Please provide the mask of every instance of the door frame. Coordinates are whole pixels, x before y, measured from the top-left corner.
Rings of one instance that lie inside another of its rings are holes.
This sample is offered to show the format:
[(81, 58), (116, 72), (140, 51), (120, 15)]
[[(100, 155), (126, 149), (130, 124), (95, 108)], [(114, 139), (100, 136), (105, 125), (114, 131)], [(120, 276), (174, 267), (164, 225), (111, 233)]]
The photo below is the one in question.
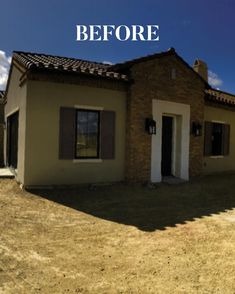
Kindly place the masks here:
[[(167, 114), (175, 117), (174, 130), (174, 150), (176, 150), (177, 143), (179, 143), (178, 158), (177, 165), (176, 162), (176, 152), (174, 152), (173, 157), (173, 174), (177, 175), (180, 179), (189, 180), (189, 154), (190, 132), (190, 105), (185, 104), (153, 99), (152, 101), (153, 117), (157, 124), (157, 128), (156, 135), (152, 135), (151, 162), (151, 182), (161, 182), (162, 180), (161, 168), (162, 150), (162, 116)], [(178, 132), (180, 135), (176, 136)], [(179, 131), (176, 131), (178, 127)]]

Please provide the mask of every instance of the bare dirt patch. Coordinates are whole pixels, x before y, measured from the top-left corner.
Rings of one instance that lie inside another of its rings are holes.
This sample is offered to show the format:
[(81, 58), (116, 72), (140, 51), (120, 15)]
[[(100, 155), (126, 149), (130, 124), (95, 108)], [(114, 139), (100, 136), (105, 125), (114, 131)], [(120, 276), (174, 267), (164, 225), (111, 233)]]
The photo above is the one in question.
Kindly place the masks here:
[(189, 183), (173, 186), (161, 185), (152, 191), (144, 187), (119, 185), (98, 188), (92, 192), (85, 188), (70, 190), (48, 190), (30, 192), (22, 191), (14, 180), (0, 180), (0, 293), (134, 293), (235, 293), (235, 175), (219, 175), (199, 179)]

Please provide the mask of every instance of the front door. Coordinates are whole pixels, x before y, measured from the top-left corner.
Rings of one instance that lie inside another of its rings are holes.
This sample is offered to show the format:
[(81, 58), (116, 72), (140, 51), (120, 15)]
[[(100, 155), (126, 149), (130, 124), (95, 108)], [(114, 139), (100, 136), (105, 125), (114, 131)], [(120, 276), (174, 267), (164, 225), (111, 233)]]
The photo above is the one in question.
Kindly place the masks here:
[(19, 113), (17, 112), (8, 117), (7, 122), (7, 164), (9, 167), (13, 167), (15, 169), (17, 168), (17, 164), (18, 158), (17, 153), (18, 155), (18, 121)]
[(162, 176), (168, 176), (172, 175), (172, 144), (173, 124), (173, 117), (165, 116), (163, 116), (162, 119), (162, 157), (161, 166)]

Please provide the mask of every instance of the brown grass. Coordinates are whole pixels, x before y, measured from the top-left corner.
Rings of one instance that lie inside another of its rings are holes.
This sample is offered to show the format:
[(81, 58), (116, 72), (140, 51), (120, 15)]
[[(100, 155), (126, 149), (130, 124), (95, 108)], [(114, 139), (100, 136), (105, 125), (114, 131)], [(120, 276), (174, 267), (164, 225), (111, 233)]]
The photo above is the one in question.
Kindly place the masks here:
[(205, 177), (189, 183), (171, 186), (159, 185), (156, 189), (150, 190), (145, 187), (120, 185), (101, 187), (91, 191), (85, 188), (70, 190), (45, 190), (30, 192), (21, 191), (14, 180), (0, 180), (0, 293), (134, 293), (235, 293), (235, 175), (231, 175)]

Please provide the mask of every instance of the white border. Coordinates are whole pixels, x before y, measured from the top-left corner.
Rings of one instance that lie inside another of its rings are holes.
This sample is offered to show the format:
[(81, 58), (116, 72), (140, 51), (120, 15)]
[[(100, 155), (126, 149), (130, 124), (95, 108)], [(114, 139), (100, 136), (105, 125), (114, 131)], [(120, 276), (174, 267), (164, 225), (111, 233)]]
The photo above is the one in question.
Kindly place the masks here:
[(73, 159), (73, 163), (99, 163), (103, 162), (103, 160), (99, 158), (95, 159), (96, 158), (92, 159), (88, 159), (84, 158), (85, 159)]
[(180, 154), (181, 152), (180, 165), (180, 178), (187, 180), (189, 179), (189, 154), (190, 132), (190, 105), (179, 103), (172, 102), (153, 99), (152, 103), (153, 107), (153, 118), (157, 124), (157, 134), (152, 136), (151, 161), (151, 182), (162, 182), (161, 168), (162, 150), (161, 152), (162, 144), (162, 116), (165, 115), (181, 116), (181, 147)]
[(82, 109), (95, 110), (99, 110), (101, 111), (105, 108), (103, 107), (93, 106), (85, 105), (74, 105), (74, 108), (78, 109)]
[(224, 121), (215, 120), (211, 120), (212, 123), (216, 123), (225, 124), (227, 123)]
[(16, 112), (20, 110), (20, 108), (18, 107), (14, 109), (7, 114), (6, 113), (6, 117), (8, 117)]

